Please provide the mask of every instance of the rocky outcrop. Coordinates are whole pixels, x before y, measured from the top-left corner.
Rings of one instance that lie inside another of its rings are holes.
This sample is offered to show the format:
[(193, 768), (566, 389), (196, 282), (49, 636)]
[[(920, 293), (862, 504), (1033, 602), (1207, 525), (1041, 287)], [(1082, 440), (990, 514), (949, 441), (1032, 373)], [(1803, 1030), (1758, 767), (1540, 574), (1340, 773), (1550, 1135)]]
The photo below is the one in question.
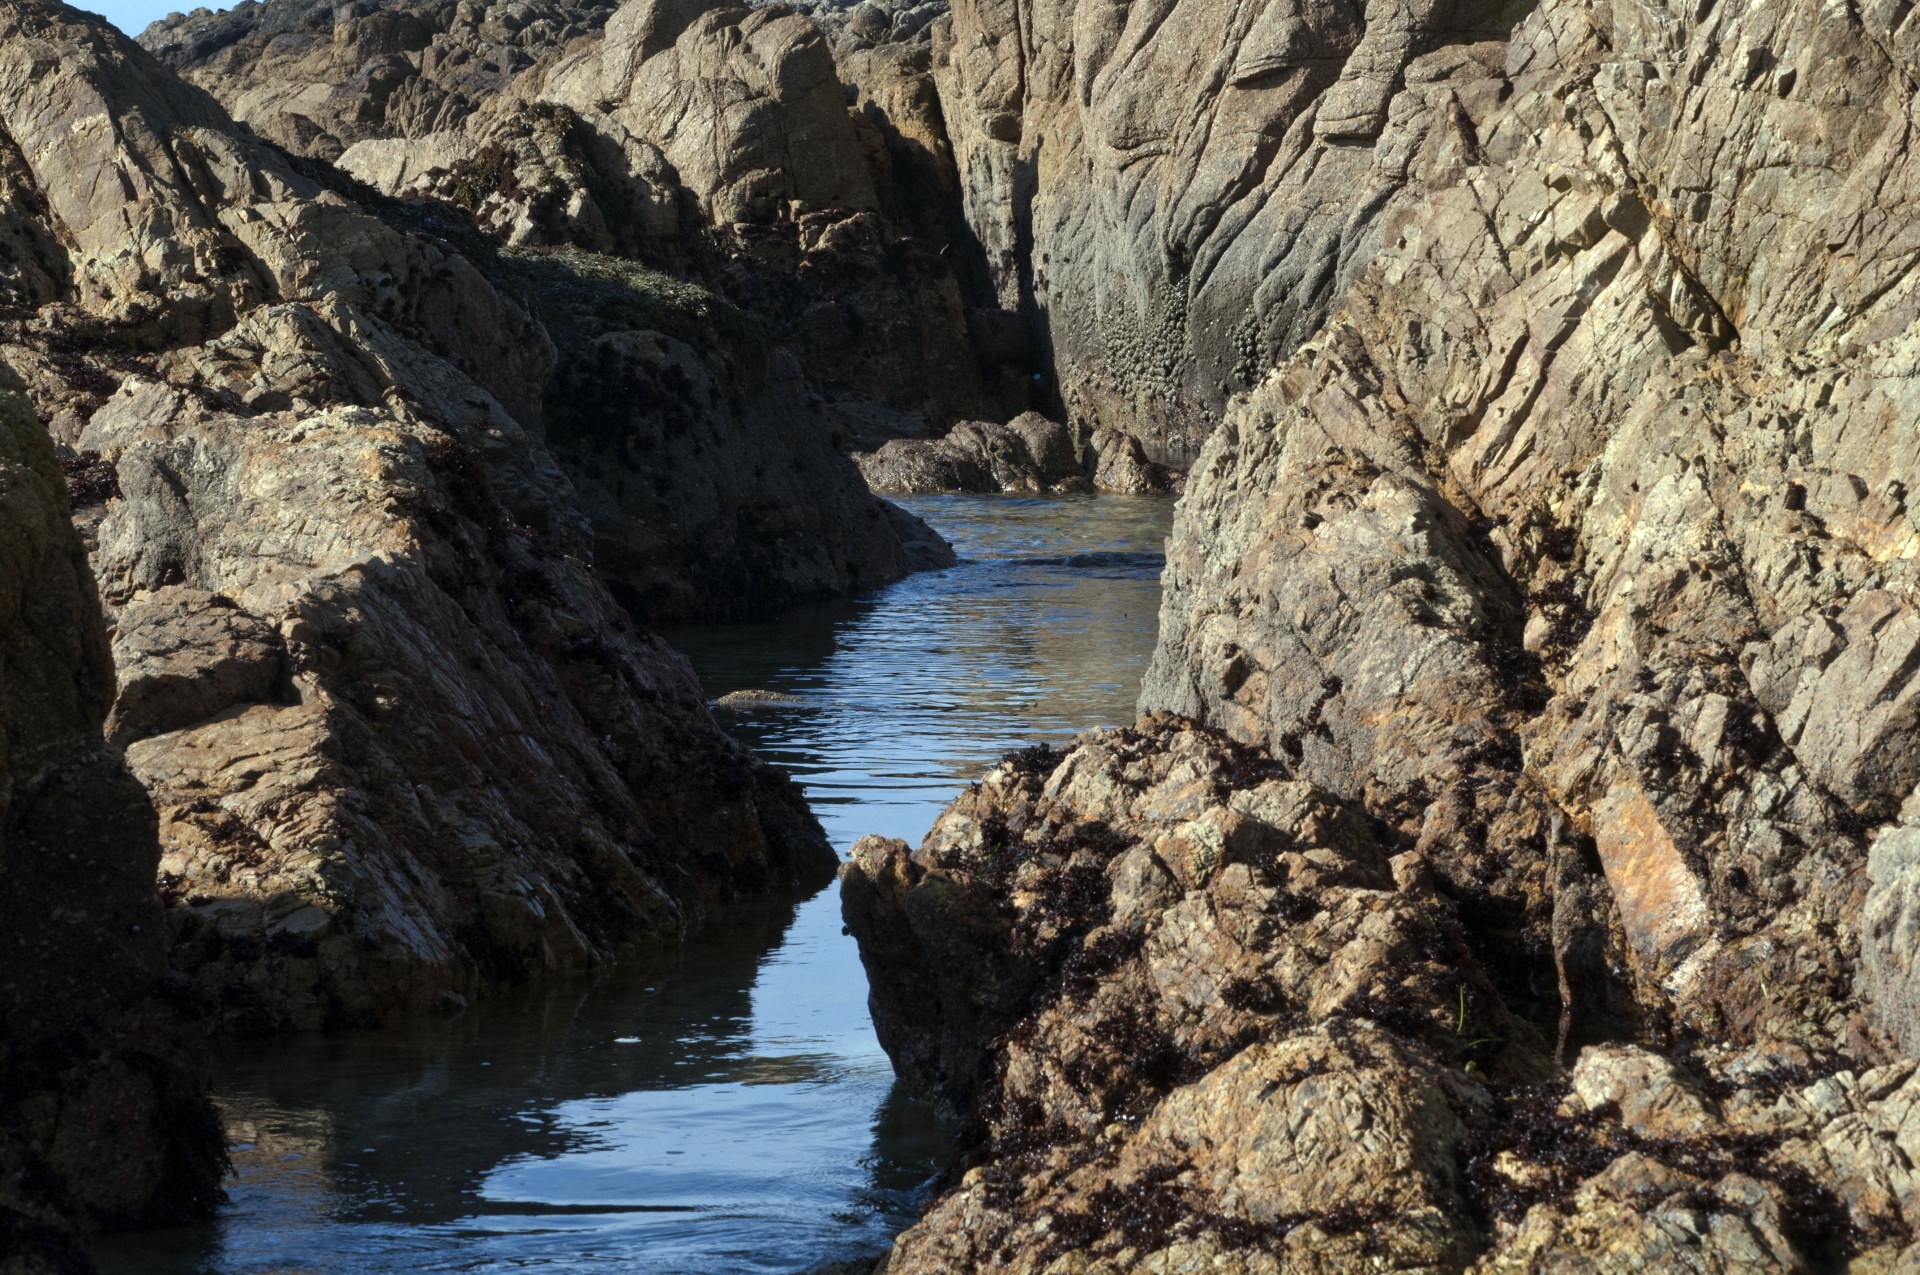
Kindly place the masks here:
[(952, 549), (920, 520), (871, 494), (851, 461), (838, 451), (838, 417), (789, 350), (762, 341), (755, 320), (704, 291), (622, 258), (568, 251), (508, 258), (509, 286), (527, 297), (557, 346), (557, 368), (545, 396), (546, 441), (561, 471), (570, 476), (575, 506), (591, 521), (595, 570), (631, 615), (652, 622), (747, 618), (893, 581), (915, 570), (952, 565)]
[(871, 400), (936, 423), (1028, 405), (1034, 356), (1021, 321), (992, 307), (967, 249), (954, 172), (931, 76), (929, 14), (880, 28), (827, 21), (845, 55), (839, 64), (820, 25), (784, 8), (642, 2), (619, 9), (444, 8), (315, 9), (299, 0), (273, 0), (223, 14), (157, 23), (142, 40), (266, 135), (304, 154), (330, 159), (387, 194), (455, 203), (506, 246), (564, 246), (627, 257), (699, 277), (771, 328), (832, 399)]
[[(92, 418), (83, 441), (114, 457), (125, 493), (100, 524), (99, 574), (120, 609), (115, 644), (128, 680), (115, 716), (132, 767), (159, 804), (173, 938), (181, 963), (221, 1001), (229, 1027), (260, 1029), (364, 1021), (547, 969), (586, 969), (636, 938), (677, 936), (714, 900), (812, 880), (833, 858), (792, 784), (751, 760), (708, 720), (691, 670), (659, 640), (641, 635), (580, 563), (541, 547), (503, 503), (471, 433), (432, 422), (398, 404), (383, 411), (355, 405), (241, 416), (210, 410), (168, 386), (132, 379)], [(509, 447), (501, 469), (516, 473), (527, 458)], [(355, 487), (328, 487), (329, 474), (356, 474)]]
[[(1211, 331), (1239, 243), (1272, 250), (1272, 282), (1311, 258), (1318, 291), (1277, 284), (1258, 294), (1301, 325), (1260, 348), (1286, 356), (1225, 408), (1193, 467), (1170, 542), (1161, 631), (1136, 732), (1085, 737), (1065, 756), (1013, 758), (947, 812), (919, 851), (868, 841), (842, 880), (849, 924), (870, 954), (876, 1021), (900, 1068), (978, 1118), (971, 1156), (887, 1270), (1269, 1270), (1900, 1269), (1919, 1197), (1900, 1149), (1916, 1035), (1910, 600), (1914, 313), (1907, 207), (1913, 21), (1904, 9), (1542, 2), (1524, 15), (1396, 8), (1325, 44), (1332, 11), (1251, 16), (1225, 56), (1243, 58), (1271, 20), (1279, 84), (1306, 95), (1271, 168), (1209, 164), (1238, 114), (1177, 111), (1234, 79), (1193, 70), (1200, 10), (1075, 15), (1072, 66), (1046, 11), (955, 10), (946, 71), (989, 110), (978, 171), (1028, 193), (1034, 296), (1143, 287), (1173, 224), (1187, 301), (1157, 311), (1198, 360), (1228, 356)], [(1263, 188), (1257, 213), (1187, 202), (1193, 221), (1169, 224), (1155, 174), (1180, 172), (1180, 199), (1210, 197), (1210, 179), (1280, 172), (1340, 179), (1342, 194)], [(1311, 827), (1256, 811), (1259, 794), (1295, 784), (1324, 812)], [(1069, 379), (1078, 323), (1106, 313), (1085, 297), (1053, 332)], [(1366, 901), (1368, 949), (1337, 928)], [(1139, 239), (1084, 211), (1103, 198)], [(1500, 43), (1478, 21), (1518, 19)]]
[(245, 0), (224, 11), (175, 15), (154, 24), (140, 38), (162, 64), (219, 97), (237, 120), (294, 153), (331, 160), (358, 142), (374, 138), (420, 136), (455, 128), (549, 50), (604, 27), (614, 4), (528, 4), (521, 0), (491, 4), (335, 4), (322, 0)]
[[(1907, 68), (1871, 19), (1827, 25), (1810, 9), (1646, 18), (1550, 2), (1521, 23), (1490, 92), (1505, 104), (1476, 128), (1478, 164), (1392, 211), (1397, 236), (1355, 284), (1333, 326), (1248, 397), (1204, 454), (1172, 543), (1162, 638), (1144, 697), (1299, 757), (1304, 769), (1441, 851), (1476, 823), (1510, 868), (1545, 961), (1557, 906), (1540, 810), (1590, 848), (1631, 948), (1637, 996), (1708, 1037), (1864, 1048), (1853, 990), (1867, 831), (1894, 818), (1909, 791), (1900, 661), (1907, 524), (1898, 499), (1912, 327), (1899, 288), (1863, 284), (1908, 260), (1860, 212), (1899, 179)], [(1735, 194), (1746, 174), (1772, 170), (1777, 121), (1847, 121), (1801, 147), (1788, 199), (1832, 252), (1748, 226)]]
[[(262, 145), (128, 41), (74, 10), (28, 2), (0, 8), (0, 153), (19, 156), (10, 213), (29, 243), (65, 245), (67, 270), (16, 271), (2, 335), (74, 471), (124, 682), (109, 727), (159, 811), (166, 930), (178, 962), (233, 1031), (352, 1023), (477, 992), (535, 971), (591, 967), (633, 942), (676, 938), (717, 900), (822, 879), (835, 859), (795, 787), (719, 731), (684, 660), (638, 628), (589, 566), (595, 546), (627, 544), (549, 449), (577, 438), (577, 408), (564, 383), (587, 348), (631, 351), (634, 370), (621, 388), (654, 396), (606, 427), (618, 446), (654, 422), (678, 430), (643, 510), (700, 509), (704, 523), (652, 530), (631, 571), (656, 574), (679, 553), (686, 584), (658, 608), (725, 610), (739, 596), (813, 596), (907, 571), (915, 525), (869, 497), (833, 446), (824, 408), (769, 356), (743, 367), (745, 337), (696, 355), (660, 333), (702, 302), (664, 300), (625, 278), (598, 279), (592, 258), (505, 259), (443, 212), (398, 209)], [(736, 483), (734, 503), (715, 502), (700, 473), (811, 465), (813, 486)], [(763, 549), (740, 526), (819, 492), (821, 500), (787, 527), (812, 541)], [(552, 337), (540, 318), (571, 305), (584, 313)], [(770, 399), (791, 400), (790, 417), (760, 411)]]
[(225, 1142), (208, 1099), (203, 1029), (185, 983), (168, 972), (164, 918), (154, 884), (158, 851), (152, 804), (101, 734), (114, 691), (113, 668), (91, 575), (70, 518), (64, 482), (51, 442), (10, 370), (0, 363), (0, 712), (0, 1151), (0, 1269), (23, 1275), (91, 1269), (78, 1230), (177, 1224), (203, 1215), (219, 1200)]
[(973, 492), (1029, 492), (1080, 490), (1087, 486), (1071, 432), (1063, 425), (1031, 412), (1004, 423), (961, 421), (940, 439), (891, 439), (871, 453), (856, 454), (855, 459), (872, 491), (892, 493)]
[(1556, 1067), (1557, 1042), (1513, 1012), (1481, 956), (1475, 902), (1447, 886), (1420, 849), (1399, 849), (1362, 807), (1296, 775), (1290, 763), (1167, 716), (1084, 736), (1062, 755), (1040, 747), (1010, 757), (943, 814), (919, 850), (868, 837), (842, 871), (843, 912), (870, 972), (875, 1028), (898, 1069), (974, 1118), (966, 1156), (926, 1218), (899, 1238), (884, 1271), (1136, 1271), (1579, 1270), (1598, 1257), (1651, 1269), (1801, 1271), (1857, 1256), (1856, 1269), (1891, 1269), (1920, 1207), (1904, 1147), (1916, 1088), (1913, 1064), (1814, 1068), (1791, 1045), (1712, 1045), (1680, 1062), (1635, 1043), (1585, 1046)]

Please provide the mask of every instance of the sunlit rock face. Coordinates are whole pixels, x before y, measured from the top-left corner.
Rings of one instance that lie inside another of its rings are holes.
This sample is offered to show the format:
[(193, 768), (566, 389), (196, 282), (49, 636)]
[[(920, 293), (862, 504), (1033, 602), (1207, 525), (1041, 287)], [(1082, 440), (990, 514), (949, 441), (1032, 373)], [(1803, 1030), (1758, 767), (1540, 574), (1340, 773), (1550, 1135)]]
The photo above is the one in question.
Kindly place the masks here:
[[(1352, 180), (1319, 314), (1269, 347), (1198, 452), (1169, 545), (1160, 639), (1134, 732), (1092, 734), (1065, 755), (1015, 757), (950, 809), (921, 847), (865, 842), (842, 878), (849, 924), (867, 950), (881, 1035), (902, 1069), (977, 1117), (973, 1161), (893, 1254), (888, 1271), (1017, 1270), (1585, 1270), (1612, 1263), (1708, 1271), (1896, 1267), (1920, 1203), (1903, 1152), (1916, 1035), (1912, 606), (1916, 337), (1908, 188), (1913, 26), (1904, 8), (1545, 2), (1496, 33), (1436, 13), (1363, 111), (1380, 23), (1362, 14), (1299, 121), (1302, 156), (1367, 139), (1354, 155), (1402, 174), (1379, 187)], [(1126, 99), (1084, 72), (1177, 26), (1184, 10), (1121, 11), (1116, 45), (1086, 5), (1073, 11), (1071, 62), (1046, 13), (1008, 10), (1006, 34), (956, 9), (953, 68), (998, 91), (1009, 188), (1036, 101), (1071, 101), (1075, 129)], [(1125, 152), (1126, 211), (1161, 210), (1150, 173), (1195, 150)], [(1259, 796), (1295, 784), (1325, 812), (1301, 822)], [(1055, 159), (1025, 170), (1036, 246)], [(1050, 288), (1095, 258), (1054, 252)], [(1273, 199), (1261, 215), (1308, 217), (1312, 199)], [(1310, 237), (1267, 234), (1262, 249), (1287, 254)], [(1168, 42), (1210, 59), (1220, 39)], [(1190, 257), (1222, 280), (1228, 254)]]
[(102, 734), (115, 683), (101, 612), (83, 549), (70, 521), (66, 485), (51, 443), (11, 370), (0, 363), (0, 668), (0, 1119), (0, 1266), (11, 1273), (86, 1269), (89, 1263), (77, 1230), (178, 1224), (203, 1214), (219, 1197), (226, 1152), (207, 1097), (203, 1029), (185, 987), (168, 975), (164, 917), (154, 884), (158, 853), (152, 803)]
[(932, 76), (932, 4), (891, 16), (823, 10), (811, 18), (788, 8), (663, 0), (611, 7), (531, 9), (515, 0), (493, 5), (314, 5), (301, 0), (269, 0), (223, 13), (170, 18), (141, 35), (145, 46), (262, 135), (401, 198), (447, 201), (471, 212), (480, 229), (507, 247), (561, 246), (634, 258), (705, 279), (790, 348), (828, 398), (909, 412), (937, 431), (960, 419), (1004, 419), (1050, 399), (1029, 323), (997, 306), (962, 216), (956, 172)]
[[(1691, 1031), (1841, 1050), (1864, 1044), (1857, 971), (1891, 991), (1888, 948), (1859, 927), (1869, 839), (1898, 815), (1916, 780), (1905, 668), (1912, 432), (1912, 313), (1892, 277), (1911, 254), (1866, 214), (1904, 181), (1905, 64), (1881, 18), (1829, 23), (1816, 6), (1681, 13), (1545, 4), (1522, 23), (1478, 97), (1500, 105), (1456, 140), (1461, 160), (1391, 206), (1392, 236), (1352, 286), (1328, 328), (1241, 400), (1203, 454), (1173, 536), (1161, 640), (1143, 702), (1196, 716), (1270, 748), (1437, 851), (1468, 836), (1507, 874), (1538, 953), (1551, 949), (1550, 824), (1588, 844), (1629, 941), (1636, 993)], [(1894, 1009), (1878, 1021), (1912, 1048), (1911, 1028)]]
[[(835, 593), (906, 573), (919, 527), (871, 497), (833, 445), (823, 406), (770, 354), (752, 364), (743, 338), (678, 352), (659, 327), (725, 319), (697, 287), (663, 295), (653, 275), (599, 269), (591, 257), (514, 263), (456, 218), (359, 203), (339, 174), (264, 145), (130, 41), (77, 11), (27, 2), (0, 8), (0, 170), (7, 174), (4, 351), (25, 379), (43, 445), (64, 452), (123, 678), (107, 729), (159, 812), (166, 919), (148, 918), (225, 1030), (273, 1030), (355, 1023), (454, 1000), (536, 972), (594, 967), (631, 942), (675, 938), (723, 899), (824, 878), (834, 859), (796, 788), (717, 729), (687, 663), (639, 627), (633, 613), (708, 614)], [(626, 538), (569, 480), (546, 437), (576, 427), (576, 402), (554, 388), (578, 350), (596, 344), (635, 351), (628, 393), (664, 376), (643, 412), (733, 471), (779, 467), (781, 486), (739, 481), (720, 502), (697, 465), (651, 486), (647, 510), (699, 509), (683, 532), (667, 516)], [(586, 299), (599, 307), (553, 336), (541, 316)], [(785, 511), (795, 539), (772, 546), (754, 529)], [(600, 548), (628, 555), (604, 578), (590, 564)]]

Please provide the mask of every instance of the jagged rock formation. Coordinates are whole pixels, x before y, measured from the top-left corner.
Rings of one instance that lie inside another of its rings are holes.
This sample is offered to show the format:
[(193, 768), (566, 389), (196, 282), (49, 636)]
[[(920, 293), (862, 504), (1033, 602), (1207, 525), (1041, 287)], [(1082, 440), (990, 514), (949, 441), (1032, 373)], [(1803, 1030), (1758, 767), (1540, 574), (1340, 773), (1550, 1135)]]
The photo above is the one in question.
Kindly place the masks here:
[(336, 4), (321, 0), (243, 0), (229, 9), (182, 16), (154, 24), (142, 41), (165, 66), (221, 97), (235, 118), (250, 125), (261, 136), (297, 153), (332, 160), (353, 144), (372, 138), (421, 136), (455, 127), (547, 52), (605, 25), (614, 4), (529, 4), (519, 0), (490, 4)]
[(867, 837), (843, 870), (843, 910), (870, 973), (876, 1030), (900, 1070), (975, 1118), (963, 1171), (879, 1268), (887, 1272), (1350, 1271), (1368, 1269), (1481, 1272), (1664, 1269), (1719, 1272), (1895, 1269), (1920, 1212), (1913, 1176), (1915, 1064), (1817, 1068), (1783, 1042), (1710, 1044), (1678, 1060), (1635, 1043), (1589, 1045), (1555, 1066), (1556, 1040), (1509, 1009), (1468, 899), (1437, 875), (1428, 848), (1398, 848), (1362, 805), (1299, 777), (1287, 761), (1163, 714), (1127, 730), (1091, 733), (1062, 755), (1041, 747), (1011, 757), (944, 813), (920, 849)]
[(931, 75), (930, 5), (875, 25), (869, 18), (817, 24), (784, 8), (648, 2), (607, 9), (401, 5), (357, 8), (276, 0), (157, 24), (142, 37), (148, 46), (265, 135), (303, 154), (329, 159), (388, 194), (457, 203), (504, 245), (563, 245), (632, 257), (699, 276), (767, 324), (834, 398), (875, 401), (943, 427), (959, 417), (1016, 413), (1029, 404), (1032, 352), (1023, 323), (993, 307), (983, 273), (967, 254), (954, 171)]
[[(823, 877), (834, 858), (794, 786), (719, 732), (685, 661), (638, 628), (587, 564), (596, 545), (633, 549), (616, 573), (637, 605), (677, 615), (759, 593), (775, 603), (904, 573), (919, 527), (863, 492), (851, 464), (834, 453), (825, 411), (774, 352), (753, 366), (745, 338), (694, 354), (657, 329), (726, 316), (592, 258), (503, 259), (453, 223), (342, 195), (348, 185), (256, 142), (214, 103), (95, 20), (52, 4), (0, 5), (0, 150), (10, 182), (4, 345), (70, 460), (125, 682), (110, 728), (160, 812), (168, 930), (177, 959), (235, 1030), (361, 1022), (540, 970), (591, 966), (633, 941), (675, 937), (715, 900)], [(605, 352), (611, 388), (659, 395), (605, 428), (629, 443), (651, 423), (665, 433), (647, 510), (697, 509), (704, 521), (626, 531), (570, 483), (543, 437), (543, 417), (576, 446), (581, 392), (564, 384), (572, 351)], [(734, 483), (735, 504), (712, 500), (710, 467), (808, 469), (806, 483)], [(785, 515), (807, 540), (763, 548), (752, 535), (802, 494), (818, 502)], [(683, 573), (675, 588), (648, 588), (665, 563)]]
[(206, 1051), (187, 987), (168, 973), (163, 914), (154, 883), (158, 853), (152, 804), (101, 734), (114, 691), (113, 670), (92, 577), (70, 519), (64, 480), (51, 442), (10, 370), (0, 363), (0, 658), (0, 1067), (0, 1271), (28, 1275), (91, 1268), (75, 1229), (168, 1225), (193, 1219), (218, 1201), (225, 1143), (206, 1093)]
[[(1903, 6), (1541, 3), (1522, 15), (1453, 5), (1237, 14), (1225, 58), (1249, 58), (1247, 86), (1302, 95), (1267, 167), (1211, 162), (1237, 125), (1216, 10), (1075, 11), (1069, 47), (1055, 11), (956, 9), (945, 71), (980, 102), (982, 191), (1027, 190), (1033, 245), (1034, 294), (1086, 303), (1159, 278), (1156, 252), (1191, 266), (1163, 315), (1171, 352), (1227, 361), (1236, 288), (1257, 277), (1255, 347), (1287, 356), (1226, 408), (1195, 463), (1170, 544), (1161, 633), (1138, 732), (997, 771), (913, 853), (867, 843), (842, 885), (895, 1060), (981, 1119), (971, 1167), (897, 1248), (887, 1270), (1274, 1270), (1903, 1269), (1920, 1201), (1904, 1142), (1917, 1017), (1912, 562), (1916, 343), (1910, 145), (1917, 19)], [(1307, 786), (1377, 851), (1250, 808), (1274, 782)], [(1063, 382), (1118, 347), (1081, 341), (1055, 314)], [(1366, 900), (1371, 952), (1334, 932)], [(1260, 187), (1241, 213), (1216, 193), (1243, 179)], [(1256, 245), (1277, 255), (1252, 275), (1231, 263)]]
[[(1831, 1049), (1862, 1044), (1849, 998), (1866, 835), (1895, 816), (1913, 785), (1899, 641), (1904, 613), (1903, 436), (1917, 415), (1906, 388), (1910, 319), (1897, 277), (1912, 257), (1860, 213), (1899, 180), (1903, 159), (1890, 147), (1909, 72), (1868, 25), (1826, 22), (1813, 7), (1647, 18), (1546, 3), (1517, 29), (1493, 94), (1506, 104), (1475, 126), (1474, 165), (1393, 211), (1399, 233), (1356, 283), (1332, 327), (1247, 398), (1205, 453), (1172, 546), (1162, 639), (1143, 702), (1196, 715), (1298, 758), (1304, 773), (1353, 795), (1439, 851), (1476, 826), (1528, 905), (1539, 959), (1550, 946), (1544, 809), (1591, 843), (1619, 911), (1643, 999), (1694, 1031)], [(1766, 172), (1820, 242), (1751, 225), (1742, 174)], [(1833, 129), (1776, 142), (1787, 120)], [(1776, 145), (1795, 147), (1796, 168), (1775, 174)]]

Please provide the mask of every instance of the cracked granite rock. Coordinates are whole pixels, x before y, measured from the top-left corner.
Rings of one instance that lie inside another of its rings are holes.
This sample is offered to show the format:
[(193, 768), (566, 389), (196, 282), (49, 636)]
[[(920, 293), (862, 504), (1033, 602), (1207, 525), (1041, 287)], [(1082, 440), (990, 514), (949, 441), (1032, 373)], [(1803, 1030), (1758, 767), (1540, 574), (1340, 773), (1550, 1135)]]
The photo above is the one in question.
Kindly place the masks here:
[[(1894, 1271), (1919, 1262), (1907, 1112), (1919, 1008), (1913, 623), (1916, 243), (1908, 184), (1916, 22), (1905, 6), (1541, 3), (1482, 28), (1465, 8), (1203, 10), (1075, 10), (1070, 66), (1054, 10), (955, 8), (945, 69), (981, 107), (955, 137), (978, 223), (1002, 190), (1032, 196), (1005, 225), (1052, 259), (1009, 257), (1008, 285), (1075, 299), (1053, 332), (1063, 374), (1121, 380), (1073, 328), (1109, 313), (1072, 288), (1149, 288), (1166, 242), (1201, 281), (1163, 309), (1170, 358), (1227, 359), (1205, 295), (1230, 296), (1232, 243), (1316, 266), (1312, 289), (1258, 293), (1293, 328), (1261, 349), (1194, 461), (1169, 545), (1161, 630), (1134, 733), (1085, 735), (1065, 756), (1017, 755), (949, 809), (919, 851), (867, 841), (842, 879), (850, 924), (869, 956), (877, 1027), (900, 1068), (975, 1120), (966, 1159), (889, 1260), (888, 1271), (1476, 1270)], [(1276, 92), (1305, 94), (1273, 168), (1208, 164), (1233, 113), (1179, 112), (1235, 78), (1195, 72), (1195, 59), (1242, 55), (1272, 25)], [(1345, 1176), (1339, 1135), (1295, 1145), (1275, 1179), (1239, 1132), (1309, 1077), (1391, 1167)], [(1392, 876), (1358, 881), (1355, 854), (1242, 807), (1277, 783), (1304, 785), (1366, 835)], [(1186, 200), (1279, 167), (1342, 177), (1338, 203), (1275, 190), (1246, 221), (1213, 207), (1169, 224), (1158, 173)], [(1242, 1090), (1225, 1079), (1330, 1030), (1370, 1042)], [(1407, 1116), (1430, 1092), (1458, 1124), (1431, 1162)], [(1379, 910), (1366, 956), (1328, 933), (1364, 897)], [(1345, 876), (1301, 880), (1270, 844)], [(1407, 944), (1417, 921), (1444, 924), (1451, 948)], [(1124, 270), (1101, 263), (1099, 240), (1138, 245)], [(1371, 998), (1317, 1008), (1336, 988), (1369, 986)], [(1356, 1101), (1371, 1076), (1394, 1097)]]

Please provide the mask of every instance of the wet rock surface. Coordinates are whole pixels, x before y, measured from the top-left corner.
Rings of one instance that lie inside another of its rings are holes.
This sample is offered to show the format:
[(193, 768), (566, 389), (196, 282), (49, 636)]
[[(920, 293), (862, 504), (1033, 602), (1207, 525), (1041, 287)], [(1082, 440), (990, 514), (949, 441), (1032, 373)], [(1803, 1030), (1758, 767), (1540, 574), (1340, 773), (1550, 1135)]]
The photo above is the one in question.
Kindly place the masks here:
[(100, 608), (51, 442), (12, 371), (0, 363), (0, 705), (0, 1044), (0, 1270), (26, 1275), (90, 1269), (81, 1230), (178, 1224), (202, 1214), (219, 1199), (225, 1143), (209, 1100), (203, 1025), (189, 988), (168, 971), (164, 918), (154, 883), (158, 852), (152, 803), (102, 734), (115, 683)]

